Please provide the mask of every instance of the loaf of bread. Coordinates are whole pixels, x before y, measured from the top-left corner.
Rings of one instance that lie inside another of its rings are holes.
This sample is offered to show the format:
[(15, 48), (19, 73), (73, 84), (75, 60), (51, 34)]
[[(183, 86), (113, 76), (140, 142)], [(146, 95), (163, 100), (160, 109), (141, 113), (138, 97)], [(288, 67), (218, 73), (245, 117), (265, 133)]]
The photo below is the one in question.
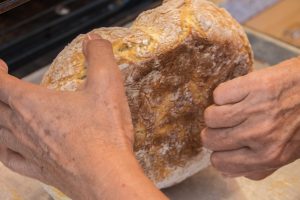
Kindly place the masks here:
[[(212, 95), (213, 91), (220, 83), (248, 73), (252, 69), (253, 59), (251, 48), (245, 33), (240, 25), (224, 10), (217, 7), (212, 3), (204, 0), (166, 0), (161, 6), (143, 13), (138, 17), (130, 28), (102, 28), (91, 31), (112, 42), (115, 57), (124, 77), (126, 90), (135, 130), (135, 140), (134, 149), (136, 157), (148, 177), (160, 188), (168, 187), (183, 180), (209, 165), (209, 152), (202, 147), (200, 139), (200, 132), (205, 126), (203, 116), (204, 109), (213, 103)], [(85, 80), (86, 74), (85, 58), (82, 52), (82, 41), (86, 35), (80, 35), (63, 50), (54, 61), (44, 78), (42, 84), (50, 89), (65, 91), (76, 91)]]

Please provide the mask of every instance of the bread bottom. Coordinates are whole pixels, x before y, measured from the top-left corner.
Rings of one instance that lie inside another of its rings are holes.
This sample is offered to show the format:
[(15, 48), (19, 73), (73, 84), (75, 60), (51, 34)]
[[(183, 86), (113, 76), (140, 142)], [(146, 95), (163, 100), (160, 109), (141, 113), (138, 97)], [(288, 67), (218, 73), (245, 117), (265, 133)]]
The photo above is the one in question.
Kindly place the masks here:
[[(211, 153), (208, 149), (203, 149), (203, 151), (198, 155), (190, 160), (186, 165), (182, 167), (178, 167), (175, 169), (173, 169), (172, 174), (162, 181), (156, 183), (156, 187), (160, 189), (168, 188), (181, 182), (187, 178), (192, 176), (210, 165), (210, 157)], [(45, 189), (50, 196), (55, 200), (72, 200), (66, 196), (61, 192), (53, 187), (43, 184), (44, 189)]]
[(210, 159), (211, 151), (207, 150), (208, 149), (203, 149), (203, 150), (200, 154), (188, 161), (186, 165), (181, 167), (176, 167), (169, 176), (162, 181), (156, 183), (156, 187), (160, 189), (162, 189), (170, 187), (177, 184), (194, 175), (200, 171), (204, 169), (210, 165)]

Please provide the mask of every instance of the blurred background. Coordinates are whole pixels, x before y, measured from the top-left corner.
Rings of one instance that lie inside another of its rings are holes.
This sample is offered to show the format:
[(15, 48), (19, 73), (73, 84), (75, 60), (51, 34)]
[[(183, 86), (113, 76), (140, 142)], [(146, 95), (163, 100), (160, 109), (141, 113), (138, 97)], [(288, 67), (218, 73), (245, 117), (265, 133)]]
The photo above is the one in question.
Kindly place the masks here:
[(237, 19), (245, 26), (266, 34), (291, 44), (297, 47), (300, 47), (300, 0), (211, 0), (214, 2), (224, 7), (230, 11), (236, 19)]

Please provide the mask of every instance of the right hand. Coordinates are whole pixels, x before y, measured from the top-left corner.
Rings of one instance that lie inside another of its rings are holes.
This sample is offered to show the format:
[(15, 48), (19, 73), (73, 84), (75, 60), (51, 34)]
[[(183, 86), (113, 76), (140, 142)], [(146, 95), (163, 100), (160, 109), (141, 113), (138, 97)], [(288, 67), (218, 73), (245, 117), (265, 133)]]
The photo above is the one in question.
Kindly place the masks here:
[(215, 104), (206, 109), (205, 114), (205, 120), (207, 128), (202, 131), (202, 141), (204, 146), (213, 151), (211, 158), (213, 166), (222, 173), (232, 177), (244, 176), (253, 180), (260, 180), (266, 178), (280, 168), (300, 158), (300, 62), (300, 58), (294, 58), (272, 67), (250, 73), (250, 74), (231, 80), (218, 86), (214, 92), (214, 100)]

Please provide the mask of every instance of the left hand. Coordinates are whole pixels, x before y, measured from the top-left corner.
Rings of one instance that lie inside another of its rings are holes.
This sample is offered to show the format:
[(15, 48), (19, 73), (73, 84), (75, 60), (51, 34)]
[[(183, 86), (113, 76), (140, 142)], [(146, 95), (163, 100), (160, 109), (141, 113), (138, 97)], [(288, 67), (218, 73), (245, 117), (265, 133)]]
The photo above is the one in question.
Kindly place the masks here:
[(300, 58), (296, 58), (267, 69), (257, 71), (222, 84), (214, 91), (214, 98), (215, 104), (208, 108), (205, 112), (205, 121), (208, 128), (204, 129), (201, 134), (203, 144), (206, 148), (211, 149), (213, 153), (211, 157), (212, 165), (225, 176), (234, 177), (243, 176), (255, 180), (260, 180), (270, 175), (279, 168), (292, 162), (300, 158)]
[(56, 187), (73, 199), (79, 200), (94, 199), (136, 199), (140, 200), (145, 199), (167, 199), (144, 174), (135, 157), (132, 146), (134, 134), (129, 107), (125, 93), (122, 76), (114, 57), (111, 44), (94, 34), (89, 34), (83, 45), (83, 52), (86, 58), (87, 70), (87, 80), (81, 89), (75, 92), (65, 92), (49, 90), (43, 87), (27, 83), (7, 74), (8, 66), (0, 59), (0, 162), (15, 172), (34, 178)]

